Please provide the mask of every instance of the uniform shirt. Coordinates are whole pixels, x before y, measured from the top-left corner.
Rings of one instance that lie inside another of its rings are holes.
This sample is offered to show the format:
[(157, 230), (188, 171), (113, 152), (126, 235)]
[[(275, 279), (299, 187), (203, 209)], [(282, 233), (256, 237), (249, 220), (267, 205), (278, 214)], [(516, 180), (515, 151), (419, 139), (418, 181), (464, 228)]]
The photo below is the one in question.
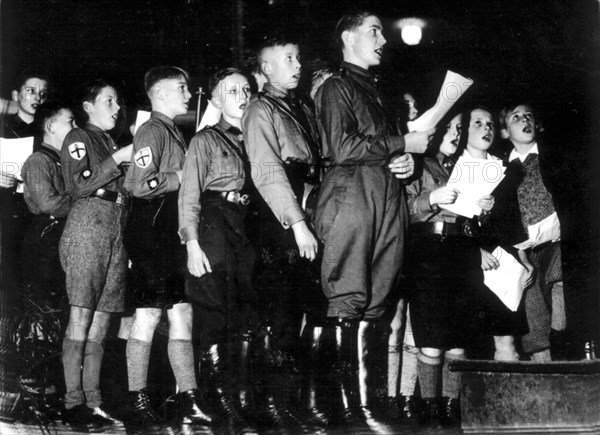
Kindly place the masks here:
[[(369, 71), (352, 64), (343, 62), (341, 71), (336, 73), (326, 81), (317, 92), (315, 97), (317, 117), (323, 145), (323, 158), (330, 158), (333, 164), (340, 165), (367, 162), (386, 162), (391, 154), (404, 151), (405, 144), (403, 136), (391, 135), (391, 130), (375, 85), (375, 78)], [(322, 110), (327, 107), (331, 110)]]
[(423, 174), (406, 187), (411, 224), (422, 222), (445, 222), (454, 223), (456, 220), (456, 214), (442, 208), (437, 205), (432, 206), (429, 201), (431, 192), (446, 185), (451, 174), (442, 164), (445, 154), (439, 153), (434, 157), (424, 157)]
[(65, 186), (62, 173), (59, 152), (53, 147), (45, 143), (41, 143), (41, 148), (44, 152), (39, 151), (34, 153), (26, 160), (21, 171), (24, 182), (24, 198), (28, 208), (33, 215), (50, 215), (61, 218), (67, 216), (71, 206), (71, 197), (65, 190)]
[(238, 149), (233, 149), (231, 145), (223, 140), (217, 133), (206, 128), (192, 138), (183, 168), (183, 173), (181, 187), (179, 193), (179, 234), (184, 242), (198, 239), (198, 229), (201, 207), (200, 201), (202, 192), (209, 190), (214, 191), (238, 191), (243, 188), (246, 178), (244, 170), (244, 163), (240, 155), (243, 151), (243, 145), (241, 141), (241, 132), (221, 118), (216, 128), (225, 134)]
[(185, 157), (186, 147), (185, 141), (181, 133), (174, 123), (172, 119), (161, 113), (153, 111), (149, 120), (142, 125), (136, 133), (133, 140), (133, 157), (123, 185), (134, 197), (150, 199), (156, 198), (166, 193), (176, 191), (181, 186), (176, 171), (182, 170)]
[[(287, 229), (304, 218), (304, 213), (293, 191), (284, 169), (286, 160), (315, 164), (318, 158), (318, 149), (313, 148), (313, 143), (318, 145), (318, 136), (314, 115), (307, 105), (297, 102), (296, 107), (292, 107), (291, 98), (284, 92), (267, 83), (262, 90), (273, 98), (286, 109), (285, 113), (271, 101), (260, 94), (253, 96), (246, 109), (242, 121), (245, 145), (251, 165), (252, 179), (257, 189), (283, 227)], [(289, 115), (298, 109), (299, 104), (307, 119), (296, 121)], [(300, 127), (297, 122), (307, 121), (310, 131)]]
[(92, 124), (88, 124), (85, 129), (73, 129), (66, 136), (61, 152), (61, 160), (66, 190), (76, 199), (89, 197), (100, 188), (115, 192), (124, 193), (122, 172), (111, 155), (119, 149), (108, 133)]

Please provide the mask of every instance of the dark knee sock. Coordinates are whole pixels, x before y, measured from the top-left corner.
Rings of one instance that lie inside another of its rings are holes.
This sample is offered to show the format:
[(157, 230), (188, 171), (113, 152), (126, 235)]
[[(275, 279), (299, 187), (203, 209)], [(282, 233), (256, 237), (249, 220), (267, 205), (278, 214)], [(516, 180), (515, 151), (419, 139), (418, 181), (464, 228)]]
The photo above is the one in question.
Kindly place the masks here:
[(438, 387), (442, 373), (441, 357), (431, 357), (419, 352), (417, 366), (417, 370), (421, 392), (421, 396), (425, 399), (429, 399), (439, 397), (438, 391)]
[(461, 376), (461, 372), (453, 372), (448, 369), (448, 365), (450, 361), (457, 360), (465, 360), (465, 354), (458, 354), (446, 352), (443, 367), (442, 390), (442, 395), (445, 397), (454, 398), (458, 398), (460, 386)]
[(132, 338), (128, 338), (126, 348), (126, 353), (128, 380), (128, 384), (129, 391), (139, 391), (147, 386), (147, 379), (149, 362), (151, 347), (152, 343), (139, 340)]
[(104, 353), (104, 348), (103, 343), (92, 341), (87, 341), (86, 343), (83, 364), (83, 368), (82, 385), (88, 407), (99, 407), (102, 403), (102, 399), (100, 391), (100, 373), (102, 361)]
[(82, 372), (81, 370), (85, 345), (85, 341), (74, 340), (65, 338), (63, 342), (62, 358), (66, 389), (65, 400), (65, 408), (69, 409), (85, 402), (82, 386)]
[(169, 359), (179, 390), (182, 392), (197, 388), (197, 384), (195, 376), (193, 352), (193, 348), (191, 340), (180, 340), (177, 339), (168, 341), (168, 353)]

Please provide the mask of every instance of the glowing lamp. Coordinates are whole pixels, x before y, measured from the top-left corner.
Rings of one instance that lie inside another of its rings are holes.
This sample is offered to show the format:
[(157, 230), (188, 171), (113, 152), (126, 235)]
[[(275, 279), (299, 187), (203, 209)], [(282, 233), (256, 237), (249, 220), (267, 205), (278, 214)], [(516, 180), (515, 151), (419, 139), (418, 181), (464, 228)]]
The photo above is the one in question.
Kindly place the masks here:
[(405, 44), (413, 46), (419, 44), (421, 40), (422, 36), (422, 30), (420, 26), (414, 25), (407, 25), (402, 27), (401, 32), (401, 37)]

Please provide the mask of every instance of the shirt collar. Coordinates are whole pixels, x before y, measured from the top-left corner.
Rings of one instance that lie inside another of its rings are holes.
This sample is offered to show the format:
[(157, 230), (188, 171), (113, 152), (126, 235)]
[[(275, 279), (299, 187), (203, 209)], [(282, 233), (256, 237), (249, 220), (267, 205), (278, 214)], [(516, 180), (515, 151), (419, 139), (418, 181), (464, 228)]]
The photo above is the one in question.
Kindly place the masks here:
[(272, 84), (268, 82), (264, 84), (263, 88), (263, 92), (270, 96), (280, 98), (286, 98), (290, 96), (287, 92), (283, 90), (272, 85)]
[(359, 80), (361, 80), (370, 84), (373, 86), (376, 86), (379, 79), (380, 78), (369, 70), (363, 68), (357, 65), (345, 61), (341, 63), (341, 69), (345, 70), (349, 74)]
[(236, 127), (227, 122), (223, 117), (221, 117), (218, 123), (218, 127), (222, 129), (223, 131), (228, 132), (236, 136), (242, 135), (242, 131)]
[(509, 156), (509, 162), (511, 162), (516, 159), (518, 158), (521, 162), (525, 162), (526, 158), (531, 154), (538, 154), (539, 156), (539, 152), (537, 143), (535, 143), (525, 154), (521, 154), (517, 152), (516, 147), (515, 149), (514, 147)]
[[(462, 155), (462, 156), (467, 158), (480, 160), (482, 160), (472, 156), (470, 152), (466, 149), (465, 149)], [(494, 160), (498, 160), (488, 152), (485, 160), (496, 161)]]
[(45, 148), (49, 151), (51, 151), (58, 159), (59, 157), (59, 152), (56, 148), (51, 145), (44, 142), (43, 141), (40, 145), (40, 146)]
[(156, 118), (160, 120), (170, 126), (174, 126), (175, 125), (173, 119), (160, 112), (156, 111), (152, 111), (151, 114), (151, 118)]

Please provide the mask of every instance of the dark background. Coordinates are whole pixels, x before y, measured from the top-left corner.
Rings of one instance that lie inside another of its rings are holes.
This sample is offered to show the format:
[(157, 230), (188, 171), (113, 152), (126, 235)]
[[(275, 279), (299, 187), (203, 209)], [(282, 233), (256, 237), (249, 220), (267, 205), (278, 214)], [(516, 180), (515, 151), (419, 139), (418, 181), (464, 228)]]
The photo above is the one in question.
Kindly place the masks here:
[[(102, 77), (112, 80), (120, 89), (126, 107), (132, 109), (146, 103), (142, 85), (143, 74), (150, 67), (162, 64), (177, 64), (192, 73), (192, 89), (205, 85), (209, 74), (224, 66), (241, 65), (249, 50), (268, 33), (284, 33), (300, 41), (304, 64), (317, 57), (337, 62), (340, 58), (331, 41), (335, 23), (342, 14), (352, 9), (368, 9), (381, 16), (386, 28), (385, 34), (388, 39), (380, 72), (392, 102), (402, 89), (411, 89), (423, 109), (432, 104), (447, 69), (452, 69), (476, 81), (463, 100), (467, 104), (480, 103), (496, 111), (513, 98), (534, 103), (541, 111), (547, 143), (565, 154), (563, 171), (564, 189), (562, 193), (563, 225), (568, 242), (566, 263), (572, 265), (581, 303), (591, 310), (589, 318), (599, 319), (599, 282), (600, 162), (598, 124), (600, 112), (599, 58), (600, 54), (600, 0), (497, 1), (403, 0), (342, 1), (326, 0), (78, 0), (2, 0), (0, 4), (1, 57), (0, 96), (7, 99), (20, 71), (32, 67), (50, 73), (54, 92), (68, 99), (75, 85), (92, 78)], [(396, 20), (413, 16), (428, 20), (421, 44), (413, 47), (405, 46), (393, 24)], [(600, 333), (599, 323), (588, 323), (583, 329)]]

